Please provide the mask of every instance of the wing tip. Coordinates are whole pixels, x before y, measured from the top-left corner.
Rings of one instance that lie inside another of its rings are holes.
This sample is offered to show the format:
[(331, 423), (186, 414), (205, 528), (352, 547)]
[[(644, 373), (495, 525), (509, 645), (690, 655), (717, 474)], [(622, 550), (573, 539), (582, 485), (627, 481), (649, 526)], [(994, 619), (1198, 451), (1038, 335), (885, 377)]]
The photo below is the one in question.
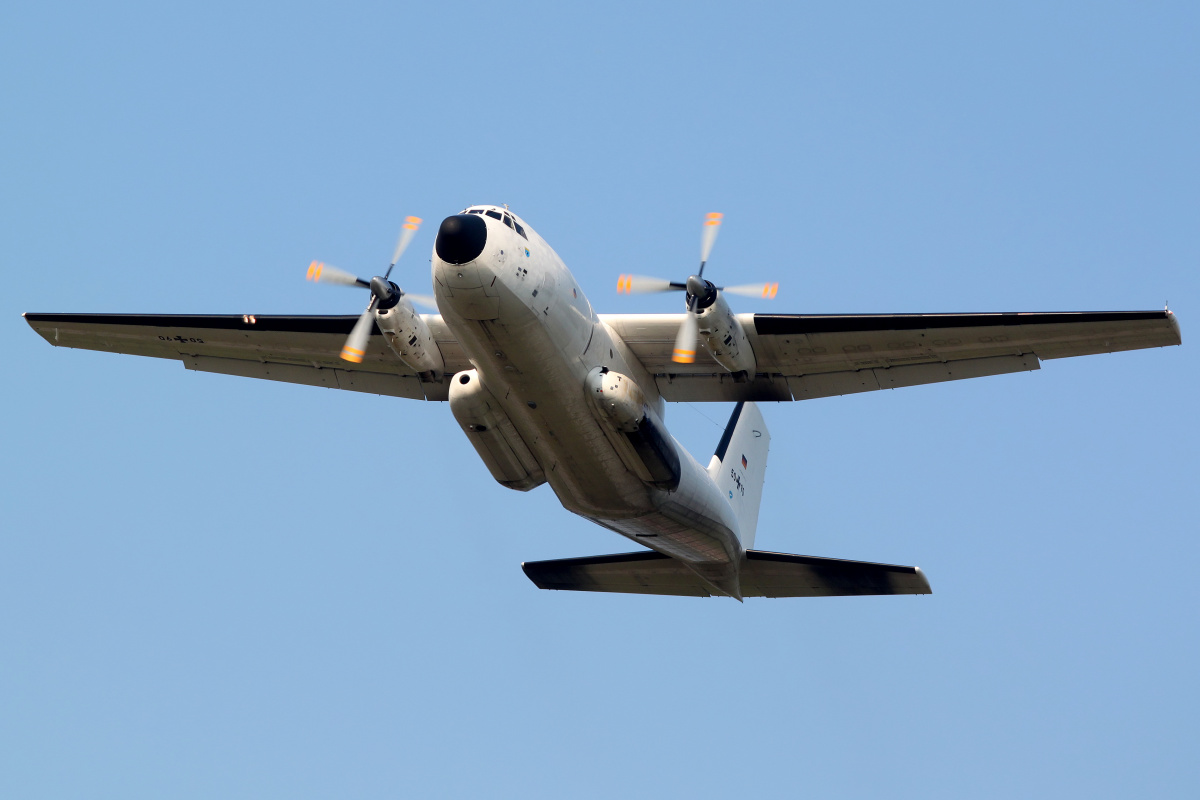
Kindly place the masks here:
[(927, 576), (921, 568), (914, 566), (913, 569), (916, 576), (919, 580), (920, 584), (924, 587), (924, 591), (920, 592), (916, 592), (913, 594), (932, 594), (932, 588)]
[(1174, 312), (1168, 309), (1165, 309), (1166, 318), (1168, 321), (1174, 333), (1176, 339), (1175, 344), (1180, 346), (1182, 343), (1182, 339), (1181, 328), (1177, 317)]

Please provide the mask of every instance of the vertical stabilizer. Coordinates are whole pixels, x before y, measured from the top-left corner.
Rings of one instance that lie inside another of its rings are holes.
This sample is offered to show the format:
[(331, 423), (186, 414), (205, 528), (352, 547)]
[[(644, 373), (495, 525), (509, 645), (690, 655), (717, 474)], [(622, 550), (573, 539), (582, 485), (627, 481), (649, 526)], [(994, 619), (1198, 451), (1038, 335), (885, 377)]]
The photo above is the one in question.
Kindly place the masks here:
[(732, 507), (739, 521), (741, 545), (747, 550), (753, 547), (763, 487), (770, 437), (764, 419), (755, 403), (737, 403), (708, 469), (708, 473)]

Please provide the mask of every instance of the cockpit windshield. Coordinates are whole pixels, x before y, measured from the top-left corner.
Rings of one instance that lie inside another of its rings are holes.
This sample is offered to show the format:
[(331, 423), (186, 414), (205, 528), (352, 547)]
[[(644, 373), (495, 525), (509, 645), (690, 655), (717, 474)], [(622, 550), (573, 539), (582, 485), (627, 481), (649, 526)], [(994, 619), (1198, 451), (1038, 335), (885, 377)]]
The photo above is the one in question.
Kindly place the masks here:
[(504, 223), (506, 225), (517, 232), (522, 238), (529, 239), (522, 225), (517, 221), (515, 217), (508, 212), (501, 212), (495, 209), (473, 208), (468, 208), (463, 213), (469, 214), (486, 215)]

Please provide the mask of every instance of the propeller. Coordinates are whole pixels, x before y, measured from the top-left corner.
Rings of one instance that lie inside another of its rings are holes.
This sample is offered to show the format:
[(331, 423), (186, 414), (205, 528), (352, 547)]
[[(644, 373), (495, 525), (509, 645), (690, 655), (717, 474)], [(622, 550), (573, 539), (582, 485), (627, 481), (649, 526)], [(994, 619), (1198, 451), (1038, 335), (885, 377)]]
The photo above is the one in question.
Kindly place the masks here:
[(366, 308), (355, 324), (344, 345), (340, 355), (343, 360), (358, 363), (362, 363), (372, 329), (375, 310), (394, 307), (402, 296), (420, 304), (436, 308), (436, 301), (433, 297), (403, 292), (397, 285), (389, 280), (392, 271), (418, 230), (422, 220), (414, 215), (405, 218), (390, 264), (383, 276), (375, 276), (369, 282), (347, 271), (314, 260), (309, 266), (306, 280), (349, 286), (359, 286), (371, 289), (371, 297)]
[(661, 278), (624, 274), (618, 278), (618, 293), (631, 294), (645, 294), (678, 291), (686, 291), (686, 313), (675, 340), (672, 360), (677, 363), (694, 363), (699, 327), (699, 313), (716, 299), (717, 293), (722, 292), (735, 295), (773, 299), (778, 292), (778, 283), (761, 283), (719, 287), (701, 277), (716, 240), (723, 217), (722, 213), (712, 212), (706, 215), (702, 230), (700, 270), (684, 282), (669, 281)]

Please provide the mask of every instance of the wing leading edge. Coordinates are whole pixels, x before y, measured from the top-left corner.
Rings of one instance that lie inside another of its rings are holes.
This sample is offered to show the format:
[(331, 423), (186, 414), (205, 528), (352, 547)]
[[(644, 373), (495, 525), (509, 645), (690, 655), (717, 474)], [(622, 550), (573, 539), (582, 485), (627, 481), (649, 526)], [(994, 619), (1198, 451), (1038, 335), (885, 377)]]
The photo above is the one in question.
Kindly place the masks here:
[(682, 315), (601, 315), (653, 375), (664, 398), (671, 401), (790, 401), (1039, 369), (1041, 360), (1181, 344), (1179, 324), (1171, 311), (1020, 313), (828, 315), (738, 315), (758, 361), (756, 376), (731, 376), (701, 350), (694, 364), (682, 365), (670, 361), (673, 343)]
[[(358, 316), (53, 314), (28, 313), (23, 316), (33, 329), (53, 345), (58, 346), (178, 360), (188, 369), (417, 399), (446, 400), (448, 383), (424, 381), (394, 355), (376, 328), (373, 332), (362, 364), (350, 364), (337, 356)], [(438, 315), (424, 317), (446, 361), (448, 374), (470, 367), (457, 342)]]

